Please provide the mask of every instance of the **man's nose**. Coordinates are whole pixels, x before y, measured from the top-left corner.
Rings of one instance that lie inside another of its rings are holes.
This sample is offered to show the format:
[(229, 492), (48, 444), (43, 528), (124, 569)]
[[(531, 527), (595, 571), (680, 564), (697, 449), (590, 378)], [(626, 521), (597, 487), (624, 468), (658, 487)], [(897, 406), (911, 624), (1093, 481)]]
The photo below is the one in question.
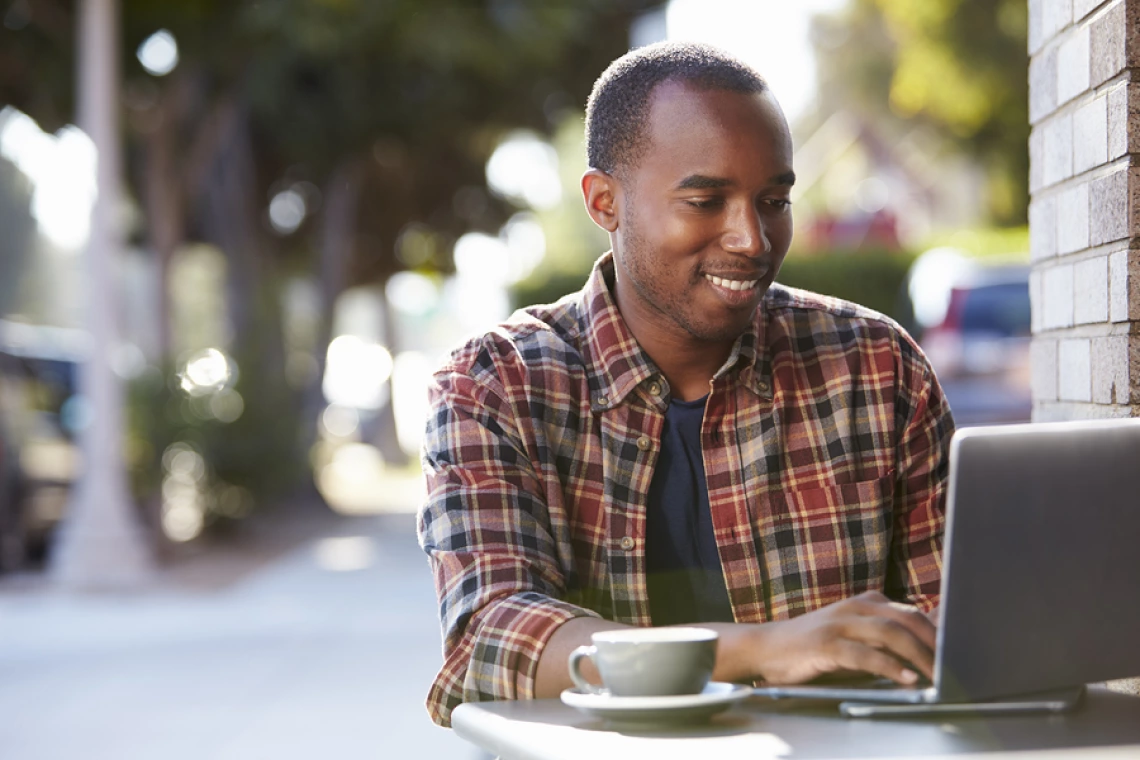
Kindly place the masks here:
[(722, 247), (727, 251), (753, 257), (761, 255), (771, 250), (771, 245), (762, 219), (757, 209), (741, 205), (735, 208), (728, 217), (725, 231), (722, 237)]

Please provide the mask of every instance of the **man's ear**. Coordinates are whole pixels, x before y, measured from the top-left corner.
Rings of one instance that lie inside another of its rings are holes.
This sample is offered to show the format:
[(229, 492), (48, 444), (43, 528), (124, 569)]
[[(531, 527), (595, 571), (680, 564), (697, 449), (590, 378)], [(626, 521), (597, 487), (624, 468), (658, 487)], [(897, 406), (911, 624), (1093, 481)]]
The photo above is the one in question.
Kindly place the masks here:
[(616, 231), (618, 226), (617, 208), (619, 187), (617, 181), (612, 175), (597, 169), (591, 168), (584, 173), (581, 182), (583, 196), (587, 211), (592, 220), (600, 227), (608, 232), (612, 233)]

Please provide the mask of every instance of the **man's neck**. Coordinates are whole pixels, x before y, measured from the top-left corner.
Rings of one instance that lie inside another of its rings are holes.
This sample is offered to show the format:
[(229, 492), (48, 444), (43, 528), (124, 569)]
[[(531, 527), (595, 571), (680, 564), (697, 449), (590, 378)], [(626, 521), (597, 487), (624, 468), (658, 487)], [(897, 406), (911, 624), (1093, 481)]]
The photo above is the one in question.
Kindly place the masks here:
[(616, 270), (606, 275), (605, 283), (628, 329), (641, 348), (661, 371), (669, 384), (672, 397), (684, 401), (698, 400), (710, 392), (712, 379), (729, 358), (737, 337), (719, 341), (702, 340), (683, 327), (657, 312), (634, 295), (627, 294), (618, 282)]
[(731, 352), (732, 344), (706, 343), (693, 344), (693, 342), (664, 340), (652, 347), (639, 340), (642, 347), (662, 372), (669, 384), (673, 398), (688, 401), (696, 400), (708, 394), (711, 388), (710, 384), (716, 372), (721, 368)]
[(708, 394), (713, 377), (729, 357), (735, 340), (719, 341), (705, 341), (697, 338), (678, 326), (668, 330), (648, 326), (643, 319), (645, 315), (636, 312), (628, 313), (618, 304), (628, 327), (639, 345), (662, 372), (669, 384), (672, 397), (686, 401), (696, 400)]

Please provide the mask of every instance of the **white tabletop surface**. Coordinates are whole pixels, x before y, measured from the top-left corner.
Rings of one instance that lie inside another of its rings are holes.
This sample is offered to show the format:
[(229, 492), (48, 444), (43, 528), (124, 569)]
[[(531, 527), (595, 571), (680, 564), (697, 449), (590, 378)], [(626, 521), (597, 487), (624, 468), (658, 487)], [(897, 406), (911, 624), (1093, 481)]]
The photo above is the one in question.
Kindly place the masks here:
[(1080, 708), (1072, 714), (890, 720), (845, 719), (839, 715), (833, 703), (751, 698), (702, 725), (645, 729), (625, 728), (583, 714), (555, 700), (461, 704), (452, 715), (456, 734), (504, 760), (574, 760), (708, 758), (720, 760), (780, 758), (848, 758), (957, 757), (982, 754), (988, 757), (1114, 760), (1140, 757), (1140, 698), (1110, 692), (1099, 686), (1092, 686)]

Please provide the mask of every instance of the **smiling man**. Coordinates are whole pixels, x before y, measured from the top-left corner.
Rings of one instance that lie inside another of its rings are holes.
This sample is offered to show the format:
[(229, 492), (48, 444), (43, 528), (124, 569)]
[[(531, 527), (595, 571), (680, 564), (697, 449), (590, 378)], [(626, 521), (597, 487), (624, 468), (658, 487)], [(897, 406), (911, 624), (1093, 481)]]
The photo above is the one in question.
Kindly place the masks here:
[(458, 349), (434, 376), (424, 462), (429, 494), (420, 515), (419, 538), (435, 572), (446, 658), (427, 700), (433, 720), (448, 726), (452, 708), (464, 701), (555, 696), (570, 685), (567, 655), (599, 629), (700, 622), (721, 633), (714, 680), (796, 683), (834, 672), (865, 671), (908, 684), (931, 672), (935, 630), (924, 614), (938, 604), (947, 448), (954, 425), (934, 374), (911, 338), (887, 317), (846, 302), (773, 284), (791, 241), (792, 143), (784, 115), (759, 74), (715, 49), (703, 45), (661, 44), (636, 50), (614, 62), (596, 83), (588, 105), (586, 132), (590, 168), (581, 180), (586, 211), (610, 236), (612, 251), (599, 259), (585, 288), (553, 305), (530, 308)]

